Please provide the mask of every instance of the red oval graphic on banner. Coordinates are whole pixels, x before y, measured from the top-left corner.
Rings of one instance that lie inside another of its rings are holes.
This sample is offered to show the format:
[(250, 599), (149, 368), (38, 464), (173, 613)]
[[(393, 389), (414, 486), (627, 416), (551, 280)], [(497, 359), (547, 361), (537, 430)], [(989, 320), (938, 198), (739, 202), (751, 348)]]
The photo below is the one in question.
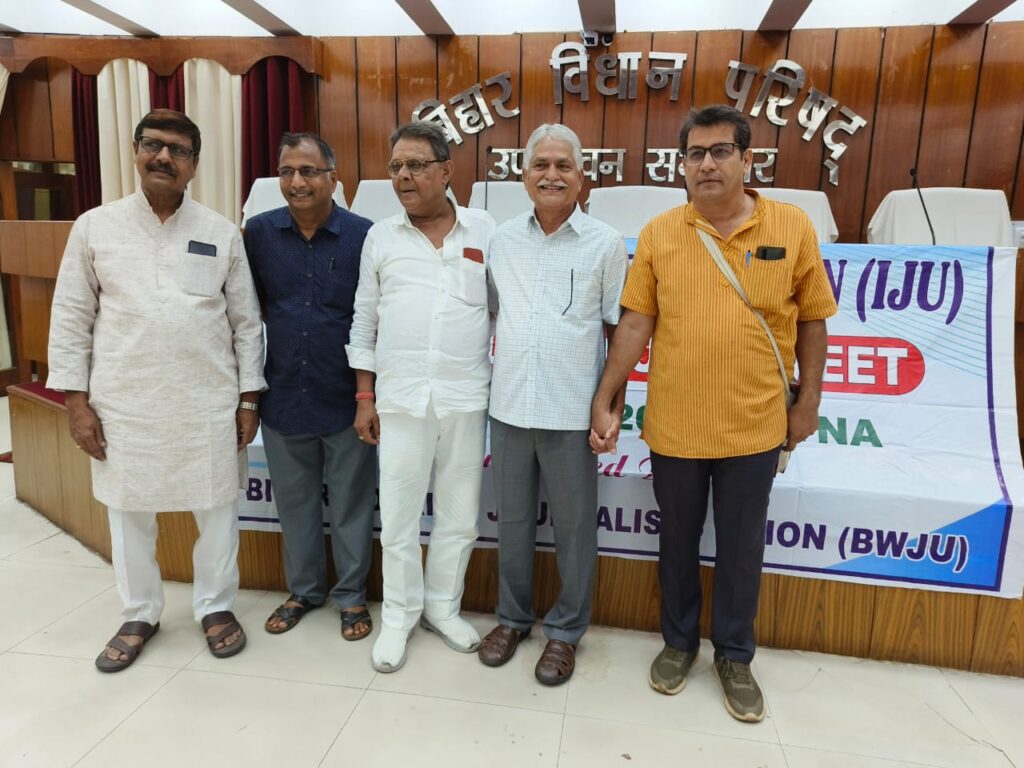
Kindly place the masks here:
[(923, 355), (917, 347), (908, 341), (894, 338), (844, 336), (829, 336), (822, 389), (827, 392), (896, 395), (906, 394), (918, 387), (924, 378), (925, 366)]

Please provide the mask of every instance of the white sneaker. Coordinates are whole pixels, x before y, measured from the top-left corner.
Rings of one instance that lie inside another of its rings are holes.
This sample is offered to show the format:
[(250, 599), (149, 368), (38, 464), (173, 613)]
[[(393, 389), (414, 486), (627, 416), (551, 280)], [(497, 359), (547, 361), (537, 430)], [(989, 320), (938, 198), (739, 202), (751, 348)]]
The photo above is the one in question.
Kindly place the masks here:
[(371, 655), (371, 662), (374, 669), (379, 672), (384, 673), (396, 672), (405, 664), (407, 657), (406, 649), (408, 639), (413, 630), (406, 631), (383, 626), (374, 644)]
[(432, 620), (423, 615), (420, 620), (420, 626), (427, 630), (439, 635), (446, 644), (454, 650), (464, 653), (472, 653), (477, 651), (481, 644), (481, 638), (473, 626), (457, 615), (451, 618), (442, 620)]

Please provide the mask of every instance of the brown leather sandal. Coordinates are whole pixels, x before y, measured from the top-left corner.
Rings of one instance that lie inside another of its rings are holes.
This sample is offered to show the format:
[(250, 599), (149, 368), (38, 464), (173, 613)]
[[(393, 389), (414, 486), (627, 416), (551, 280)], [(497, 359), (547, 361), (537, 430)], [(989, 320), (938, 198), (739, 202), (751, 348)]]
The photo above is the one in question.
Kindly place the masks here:
[[(159, 621), (155, 625), (140, 621), (125, 622), (95, 660), (96, 668), (103, 672), (111, 673), (120, 671), (127, 668), (137, 659), (146, 643), (156, 634), (160, 626)], [(128, 657), (124, 660), (110, 659), (107, 655), (107, 647), (111, 647)], [(142, 642), (137, 645), (133, 645), (121, 639), (121, 636), (139, 636), (143, 638)]]
[(530, 635), (530, 629), (523, 632), (504, 624), (499, 624), (484, 638), (478, 651), (478, 656), (481, 662), (487, 666), (496, 667), (503, 665), (511, 659), (515, 652), (519, 643)]
[(549, 686), (559, 685), (569, 680), (573, 673), (574, 669), (576, 646), (560, 640), (550, 639), (547, 644), (535, 668), (535, 675), (538, 681)]
[[(206, 615), (200, 623), (205, 634), (210, 627), (222, 624), (228, 625), (215, 636), (205, 635), (207, 644), (211, 654), (218, 658), (228, 658), (242, 651), (245, 647), (247, 638), (244, 631), (231, 611), (220, 611)], [(224, 640), (232, 634), (241, 631), (241, 636), (233, 643), (217, 650), (216, 645)]]

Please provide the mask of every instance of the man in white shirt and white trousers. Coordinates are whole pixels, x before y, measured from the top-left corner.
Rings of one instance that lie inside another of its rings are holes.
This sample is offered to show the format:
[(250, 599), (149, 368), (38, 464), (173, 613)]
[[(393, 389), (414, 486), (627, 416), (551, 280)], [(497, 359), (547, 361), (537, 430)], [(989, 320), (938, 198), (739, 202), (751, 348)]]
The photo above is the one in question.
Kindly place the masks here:
[[(533, 609), (533, 567), (540, 479), (544, 479), (553, 528), (560, 584), (559, 598), (542, 620), (548, 642), (534, 669), (537, 680), (549, 686), (565, 683), (574, 671), (576, 647), (588, 627), (597, 554), (597, 465), (589, 443), (590, 404), (604, 367), (606, 334), (611, 337), (619, 320), (619, 302), (628, 264), (623, 236), (611, 227), (584, 214), (576, 202), (582, 187), (582, 152), (577, 134), (562, 124), (538, 126), (525, 145), (523, 179), (534, 209), (502, 224), (492, 238), (489, 271), (497, 301), (496, 351), (490, 402), (492, 467), (499, 528), (499, 625), (488, 634), (478, 652), (482, 663), (498, 667), (511, 659), (520, 640), (530, 634), (536, 619)], [(625, 389), (621, 390), (616, 405), (621, 415)]]
[(192, 510), (200, 532), (194, 551), (193, 618), (202, 625), (210, 651), (219, 658), (236, 654), (245, 646), (245, 636), (231, 610), (239, 586), (237, 505), (246, 447), (258, 430), (257, 398), (266, 385), (262, 373), (263, 343), (259, 308), (238, 228), (224, 217), (193, 201), (185, 190), (196, 171), (201, 143), (200, 130), (183, 113), (154, 109), (136, 127), (133, 146), (142, 188), (136, 193), (83, 214), (73, 226), (57, 278), (51, 314), (48, 387), (65, 391), (71, 437), (91, 458), (94, 497), (108, 507), (114, 575), (123, 603), (123, 625), (95, 661), (101, 672), (117, 672), (132, 664), (157, 629), (164, 602), (160, 570), (155, 558), (158, 511)]
[[(418, 621), (458, 652), (474, 652), (481, 642), (475, 629), (459, 616), (465, 573), (477, 531), (490, 367), (488, 358), (489, 324), (485, 263), (488, 242), (496, 224), (488, 213), (455, 206), (445, 194), (453, 169), (445, 133), (435, 124), (420, 122), (399, 127), (391, 136), (392, 154), (387, 169), (405, 212), (379, 222), (370, 229), (363, 247), (352, 329), (346, 351), (357, 380), (355, 429), (362, 440), (380, 445), (380, 495), (383, 586), (382, 627), (372, 651), (372, 667), (381, 672), (395, 672), (405, 664), (407, 640)], [(433, 520), (426, 566), (421, 567), (420, 521), (432, 469), (434, 473)]]

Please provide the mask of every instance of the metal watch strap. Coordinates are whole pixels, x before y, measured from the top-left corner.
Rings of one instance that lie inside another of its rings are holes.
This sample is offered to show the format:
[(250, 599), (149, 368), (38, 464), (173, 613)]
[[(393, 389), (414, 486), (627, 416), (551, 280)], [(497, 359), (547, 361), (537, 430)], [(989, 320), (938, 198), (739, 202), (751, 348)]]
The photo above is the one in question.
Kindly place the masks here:
[(254, 402), (244, 401), (244, 400), (239, 402), (238, 406), (238, 410), (246, 410), (256, 412), (258, 412), (259, 408), (258, 404)]

